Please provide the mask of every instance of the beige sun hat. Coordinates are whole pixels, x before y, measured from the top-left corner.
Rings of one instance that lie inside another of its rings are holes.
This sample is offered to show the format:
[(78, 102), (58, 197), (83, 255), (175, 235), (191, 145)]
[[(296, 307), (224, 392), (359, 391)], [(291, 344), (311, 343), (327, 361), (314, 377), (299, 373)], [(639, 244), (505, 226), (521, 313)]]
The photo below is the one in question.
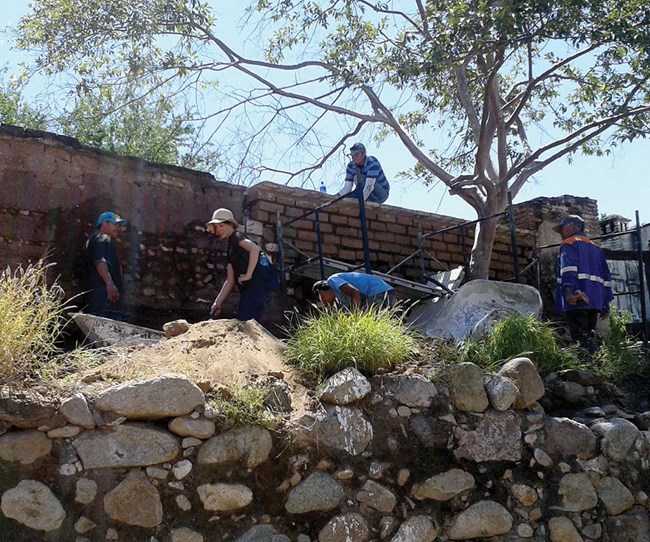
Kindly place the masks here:
[(234, 217), (232, 212), (228, 209), (224, 208), (219, 208), (213, 212), (212, 219), (205, 225), (217, 224), (227, 222), (232, 224), (237, 229), (239, 225)]

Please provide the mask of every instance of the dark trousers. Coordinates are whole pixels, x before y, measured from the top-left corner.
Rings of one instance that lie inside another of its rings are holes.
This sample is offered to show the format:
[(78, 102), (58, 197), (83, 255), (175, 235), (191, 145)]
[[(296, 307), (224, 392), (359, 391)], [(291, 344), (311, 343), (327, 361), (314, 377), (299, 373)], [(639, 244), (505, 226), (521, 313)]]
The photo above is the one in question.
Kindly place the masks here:
[(593, 353), (597, 350), (598, 346), (594, 332), (598, 319), (599, 311), (592, 309), (576, 309), (565, 312), (570, 334), (572, 341), (577, 343), (591, 353)]
[(240, 291), (240, 299), (238, 309), (237, 319), (243, 321), (254, 319), (259, 322), (261, 318), (268, 294), (266, 286), (261, 279), (256, 277), (250, 280), (251, 283), (245, 288)]

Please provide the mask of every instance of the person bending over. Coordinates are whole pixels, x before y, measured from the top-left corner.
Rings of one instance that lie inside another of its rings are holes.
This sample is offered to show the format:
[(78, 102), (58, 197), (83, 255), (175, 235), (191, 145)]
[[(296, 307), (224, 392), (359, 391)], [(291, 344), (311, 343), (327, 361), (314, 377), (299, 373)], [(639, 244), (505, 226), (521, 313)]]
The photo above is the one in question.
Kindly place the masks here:
[(321, 302), (327, 306), (332, 305), (336, 299), (345, 306), (358, 309), (372, 305), (386, 303), (391, 304), (394, 300), (394, 289), (380, 278), (374, 275), (356, 272), (332, 274), (328, 279), (316, 282), (312, 287), (312, 291), (317, 294)]

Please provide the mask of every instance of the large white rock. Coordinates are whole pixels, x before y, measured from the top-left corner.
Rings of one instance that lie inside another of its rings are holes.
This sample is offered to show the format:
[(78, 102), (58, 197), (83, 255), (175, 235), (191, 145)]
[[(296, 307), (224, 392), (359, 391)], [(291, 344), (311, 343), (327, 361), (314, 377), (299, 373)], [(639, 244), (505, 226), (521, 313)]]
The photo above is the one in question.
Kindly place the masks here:
[(289, 493), (287, 502), (285, 506), (288, 513), (301, 514), (319, 511), (324, 511), (331, 510), (337, 507), (344, 496), (344, 490), (342, 486), (328, 474), (317, 470), (313, 472), (310, 476), (297, 486)]
[(241, 462), (248, 468), (253, 468), (267, 460), (272, 447), (272, 437), (267, 429), (257, 426), (243, 426), (213, 437), (204, 443), (199, 450), (197, 459), (199, 464), (220, 465), (235, 462)]
[(224, 512), (228, 512), (240, 509), (245, 507), (253, 501), (253, 493), (251, 489), (241, 484), (232, 484), (216, 483), (214, 484), (203, 484), (198, 487), (197, 491), (205, 509), (209, 511)]
[(24, 465), (30, 464), (42, 457), (50, 453), (52, 446), (52, 442), (46, 435), (41, 432), (33, 430), (21, 431), (10, 432), (0, 436), (0, 459), (9, 462), (18, 462)]
[(485, 501), (477, 502), (453, 518), (447, 533), (449, 540), (466, 540), (476, 538), (485, 538), (508, 533), (512, 527), (513, 523), (513, 518), (509, 511), (500, 504), (493, 501)]
[(15, 488), (7, 490), (2, 496), (0, 507), (5, 516), (13, 519), (30, 528), (49, 532), (60, 528), (66, 516), (65, 510), (50, 488), (40, 482), (33, 480), (22, 480)]
[(471, 280), (462, 286), (447, 300), (438, 299), (434, 302), (422, 303), (415, 307), (407, 321), (426, 336), (462, 340), (467, 338), (481, 319), (496, 309), (504, 309), (508, 312), (515, 312), (525, 315), (539, 316), (542, 308), (542, 301), (538, 291), (531, 286), (504, 282), (484, 280)]
[(146, 424), (132, 423), (88, 432), (83, 434), (72, 442), (85, 469), (147, 466), (160, 464), (175, 459), (180, 453), (180, 446), (178, 440), (168, 432)]
[(163, 518), (163, 510), (160, 495), (157, 490), (142, 471), (131, 471), (124, 480), (104, 497), (104, 510), (110, 518), (123, 523), (148, 528), (152, 528), (160, 524)]
[(205, 403), (205, 398), (201, 389), (184, 376), (164, 375), (148, 380), (127, 382), (110, 388), (99, 395), (95, 402), (95, 407), (100, 411), (117, 413), (130, 419), (158, 419), (188, 414)]

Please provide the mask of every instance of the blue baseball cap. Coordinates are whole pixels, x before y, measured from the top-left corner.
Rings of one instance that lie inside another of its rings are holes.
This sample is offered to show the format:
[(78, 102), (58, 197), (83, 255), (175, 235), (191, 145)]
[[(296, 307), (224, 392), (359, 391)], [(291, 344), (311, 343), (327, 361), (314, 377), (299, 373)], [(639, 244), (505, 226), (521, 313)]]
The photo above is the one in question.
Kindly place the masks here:
[(98, 218), (96, 223), (96, 227), (99, 228), (103, 222), (107, 222), (116, 223), (122, 225), (126, 224), (126, 221), (119, 216), (119, 215), (114, 212), (103, 212)]

